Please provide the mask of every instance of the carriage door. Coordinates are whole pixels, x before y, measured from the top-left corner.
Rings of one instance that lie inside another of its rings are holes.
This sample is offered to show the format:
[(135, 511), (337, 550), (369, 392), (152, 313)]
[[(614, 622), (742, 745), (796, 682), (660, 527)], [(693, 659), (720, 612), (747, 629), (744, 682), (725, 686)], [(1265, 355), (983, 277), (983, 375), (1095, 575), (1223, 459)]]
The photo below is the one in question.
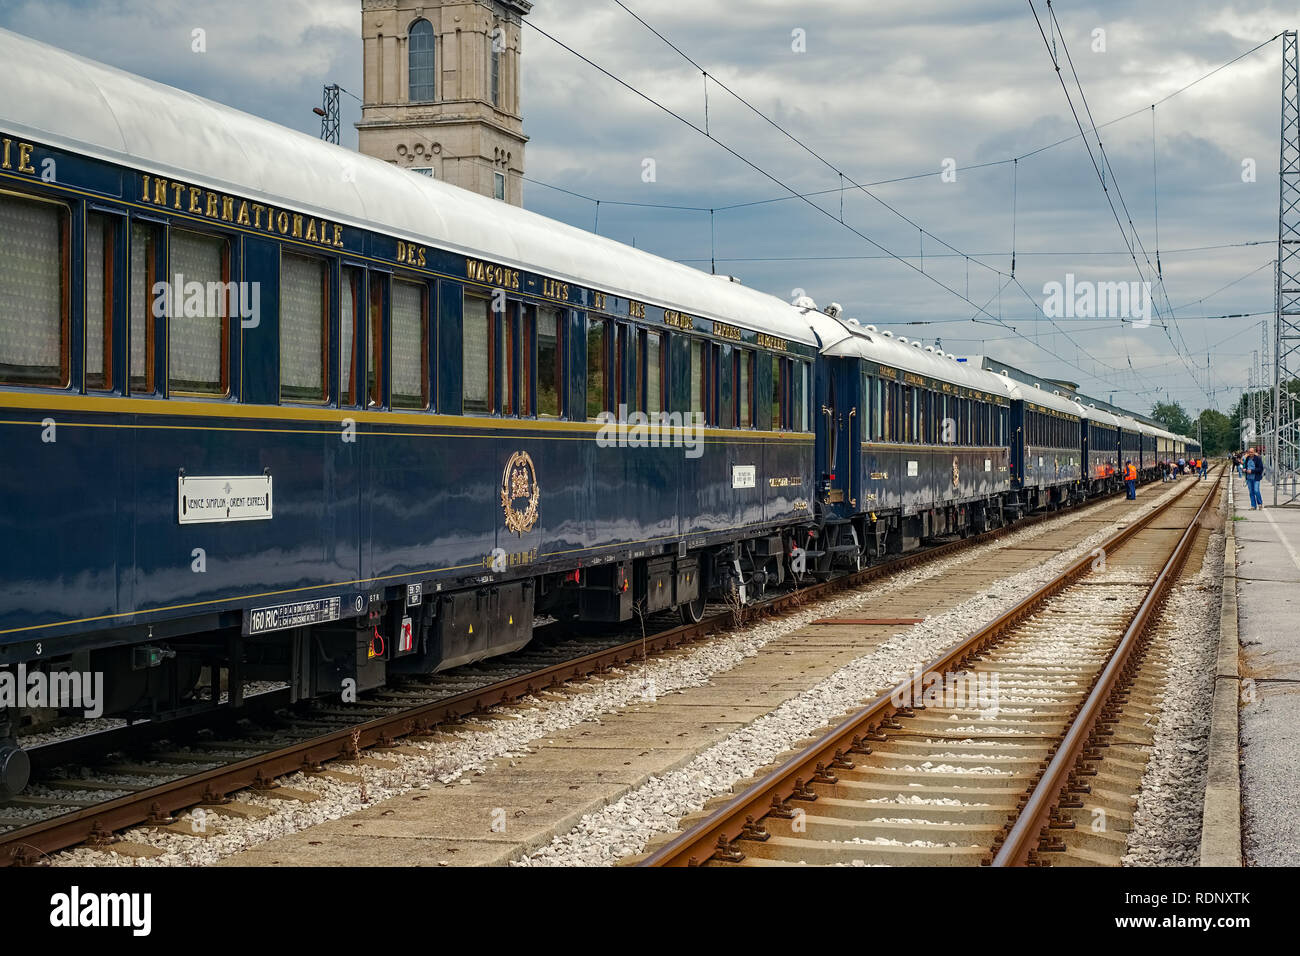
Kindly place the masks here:
[(818, 430), (827, 437), (820, 448), (821, 458), (818, 464), (821, 480), (822, 500), (828, 513), (843, 515), (850, 513), (856, 501), (856, 490), (852, 482), (857, 469), (857, 458), (853, 441), (859, 423), (855, 395), (856, 361), (842, 358), (829, 358), (826, 363), (827, 370), (824, 402), (818, 410)]

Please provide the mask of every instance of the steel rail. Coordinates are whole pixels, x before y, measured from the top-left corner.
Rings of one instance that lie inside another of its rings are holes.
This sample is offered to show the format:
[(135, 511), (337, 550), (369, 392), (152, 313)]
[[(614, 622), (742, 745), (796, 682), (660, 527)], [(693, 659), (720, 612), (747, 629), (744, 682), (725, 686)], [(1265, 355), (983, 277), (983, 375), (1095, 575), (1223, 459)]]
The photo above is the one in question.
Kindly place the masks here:
[(1096, 732), (1123, 678), (1130, 676), (1129, 664), (1136, 660), (1134, 652), (1142, 643), (1181, 572), (1201, 524), (1203, 514), (1222, 486), (1220, 473), (1156, 578), (1067, 732), (992, 861), (994, 867), (1042, 864), (1041, 852), (1060, 852), (1065, 846), (1046, 835), (1054, 824), (1053, 817), (1059, 804), (1072, 791), (1086, 790), (1075, 781), (1076, 768), (1090, 773), (1087, 761), (1102, 757), (1095, 749), (1106, 745), (1097, 741)]
[[(200, 804), (220, 804), (238, 790), (272, 788), (274, 778), (302, 770), (315, 770), (328, 760), (354, 757), (369, 747), (391, 744), (398, 737), (429, 734), (434, 725), (504, 704), (572, 680), (579, 680), (675, 646), (739, 626), (750, 617), (795, 610), (816, 599), (930, 562), (1063, 515), (1059, 510), (1028, 517), (1002, 527), (886, 561), (846, 575), (776, 596), (760, 603), (590, 653), (531, 672), (296, 743), (277, 750), (184, 777), (0, 834), (0, 866), (31, 864), (53, 852), (86, 842), (101, 844), (112, 842), (114, 831), (141, 824), (167, 824), (175, 812)], [(1115, 496), (1115, 492), (1087, 504), (1092, 506)]]
[[(735, 860), (734, 842), (751, 836), (765, 840), (760, 822), (768, 813), (790, 816), (786, 801), (816, 799), (810, 784), (835, 782), (834, 769), (852, 767), (852, 754), (871, 754), (870, 743), (885, 740), (880, 731), (902, 729), (896, 718), (913, 716), (911, 708), (900, 702), (911, 698), (914, 679), (906, 679), (821, 735), (817, 740), (635, 865), (648, 867), (701, 865), (716, 855)], [(950, 671), (967, 667), (971, 659), (1040, 607), (1044, 602), (1087, 573), (1094, 564), (1095, 548), (985, 627), (940, 655), (923, 668), (922, 694)], [(1098, 547), (1104, 552), (1116, 549), (1183, 499), (1195, 484), (1189, 482), (1171, 498), (1145, 516), (1124, 527)]]

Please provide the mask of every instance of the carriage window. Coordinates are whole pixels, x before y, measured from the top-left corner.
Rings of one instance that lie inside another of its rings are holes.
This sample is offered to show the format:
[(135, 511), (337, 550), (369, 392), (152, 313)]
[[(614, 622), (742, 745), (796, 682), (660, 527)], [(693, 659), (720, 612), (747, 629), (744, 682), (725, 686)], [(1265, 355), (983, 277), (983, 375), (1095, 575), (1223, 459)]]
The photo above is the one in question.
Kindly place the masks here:
[(515, 378), (517, 333), (515, 319), (516, 310), (514, 304), (507, 304), (505, 311), (498, 313), (502, 328), (502, 333), (497, 339), (498, 352), (496, 366), (501, 384), (501, 414), (512, 415), (517, 407)]
[(646, 412), (653, 414), (664, 410), (663, 384), (664, 380), (663, 358), (666, 353), (663, 347), (663, 336), (659, 333), (652, 332), (647, 333), (646, 346)]
[(152, 288), (154, 283), (156, 256), (156, 230), (151, 226), (135, 223), (131, 228), (130, 265), (129, 385), (132, 392), (153, 392), (155, 387), (154, 378), (154, 350), (155, 336)]
[(116, 228), (113, 220), (107, 216), (91, 214), (87, 217), (85, 279), (86, 355), (85, 381), (87, 389), (108, 390), (112, 388), (112, 331), (114, 288), (114, 254)]
[(285, 253), (281, 265), (280, 306), (280, 400), (300, 402), (323, 402), (328, 398), (327, 379), (328, 336), (327, 329), (328, 275), (326, 262)]
[(520, 389), (518, 399), (519, 413), (521, 417), (529, 417), (533, 415), (532, 391), (533, 387), (533, 373), (535, 342), (536, 309), (532, 306), (521, 306), (519, 312), (519, 349), (517, 361), (519, 368)]
[(429, 343), (427, 289), (425, 284), (399, 280), (394, 280), (392, 287), (391, 326), (391, 361), (390, 365), (391, 403), (394, 408), (427, 409), (429, 402)]
[(609, 320), (588, 317), (587, 334), (587, 417), (594, 420), (603, 412), (610, 410), (610, 384), (608, 372), (608, 359), (606, 343)]
[(717, 359), (715, 367), (717, 371), (717, 393), (718, 425), (727, 428), (735, 428), (737, 419), (736, 386), (736, 361), (733, 347), (724, 344), (717, 347)]
[(864, 373), (863, 380), (863, 394), (868, 397), (868, 411), (865, 421), (866, 434), (864, 440), (877, 441), (879, 437), (881, 406), (876, 377)]
[(383, 350), (383, 308), (386, 277), (372, 273), (370, 285), (369, 332), (369, 348), (367, 352), (367, 399), (370, 406), (383, 406), (382, 362)]
[(621, 419), (628, 410), (627, 405), (628, 376), (626, 354), (627, 354), (629, 330), (626, 326), (618, 325), (615, 331), (615, 361), (614, 368), (611, 374), (611, 386), (615, 399), (615, 411)]
[(560, 344), (561, 311), (542, 306), (537, 313), (537, 371), (538, 413), (541, 418), (558, 418), (561, 413), (560, 397), (564, 391), (562, 355)]
[(895, 383), (881, 379), (882, 409), (882, 441), (895, 441), (895, 428), (894, 421), (896, 413), (895, 395), (896, 387)]
[(462, 333), (462, 363), (463, 411), (467, 414), (486, 414), (491, 411), (492, 395), (491, 381), (492, 329), (491, 302), (486, 298), (466, 294), (464, 298), (464, 309)]
[(699, 416), (697, 420), (703, 422), (705, 418), (704, 413), (706, 390), (705, 386), (709, 344), (705, 342), (698, 342), (690, 346), (691, 363), (690, 380), (690, 411), (695, 415)]
[[(643, 330), (620, 327), (619, 332), (620, 370), (624, 375), (621, 394), (627, 407), (626, 411), (630, 413), (642, 410), (642, 398), (643, 368), (645, 360), (645, 338), (647, 333)], [(631, 360), (629, 369), (627, 361), (629, 350)]]
[(7, 384), (66, 386), (70, 375), (68, 311), (64, 282), (68, 269), (67, 213), (59, 206), (0, 195), (0, 267), (0, 382)]
[(357, 400), (355, 387), (356, 377), (356, 356), (358, 349), (356, 315), (360, 308), (362, 291), (362, 273), (360, 269), (344, 267), (341, 273), (341, 314), (339, 374), (340, 380), (339, 405), (355, 405)]
[(786, 424), (783, 416), (784, 407), (782, 389), (785, 379), (782, 374), (786, 361), (775, 354), (772, 358), (772, 430), (778, 431), (784, 429)]
[(910, 387), (902, 387), (902, 433), (899, 437), (904, 441), (911, 440), (913, 418), (914, 414), (913, 395), (914, 389)]
[(792, 414), (791, 428), (800, 431), (806, 431), (810, 430), (808, 418), (811, 399), (808, 376), (808, 364), (798, 361), (791, 364), (791, 378), (790, 395)]
[[(225, 240), (177, 230), (172, 232), (169, 249), (170, 274), (182, 276), (185, 288), (172, 288), (168, 335), (168, 387), (170, 392), (210, 396), (224, 395), (228, 390), (228, 294), (222, 290), (229, 288), (228, 246)], [(193, 283), (200, 283), (204, 292), (201, 299), (188, 293)]]
[(737, 361), (738, 375), (737, 379), (739, 422), (740, 427), (745, 428), (752, 427), (753, 423), (751, 412), (752, 405), (751, 398), (751, 384), (752, 354), (749, 350), (737, 350)]

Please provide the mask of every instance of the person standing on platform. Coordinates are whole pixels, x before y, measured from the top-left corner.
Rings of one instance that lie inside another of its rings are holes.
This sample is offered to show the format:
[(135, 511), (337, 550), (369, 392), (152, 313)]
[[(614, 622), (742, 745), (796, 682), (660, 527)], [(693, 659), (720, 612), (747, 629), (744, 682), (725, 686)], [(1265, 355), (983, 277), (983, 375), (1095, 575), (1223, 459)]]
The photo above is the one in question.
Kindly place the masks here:
[(1260, 483), (1264, 474), (1264, 466), (1261, 458), (1255, 448), (1250, 448), (1242, 464), (1242, 470), (1250, 494), (1251, 510), (1263, 509), (1263, 504), (1260, 489)]
[(1200, 460), (1200, 464), (1201, 480), (1206, 480), (1208, 473), (1208, 459), (1202, 457)]
[(1133, 464), (1131, 459), (1125, 461), (1124, 474), (1124, 479), (1126, 487), (1126, 499), (1131, 500), (1136, 500), (1136, 489), (1138, 476), (1137, 469)]

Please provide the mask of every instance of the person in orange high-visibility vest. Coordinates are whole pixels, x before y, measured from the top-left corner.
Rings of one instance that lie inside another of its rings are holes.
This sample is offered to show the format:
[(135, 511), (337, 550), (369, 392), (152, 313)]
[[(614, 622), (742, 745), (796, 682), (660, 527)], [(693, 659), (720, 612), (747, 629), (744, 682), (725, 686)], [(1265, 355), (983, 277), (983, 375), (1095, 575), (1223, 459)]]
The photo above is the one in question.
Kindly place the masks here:
[(1124, 479), (1126, 487), (1126, 497), (1130, 500), (1136, 500), (1136, 489), (1138, 477), (1138, 471), (1130, 459), (1125, 461), (1124, 472)]

